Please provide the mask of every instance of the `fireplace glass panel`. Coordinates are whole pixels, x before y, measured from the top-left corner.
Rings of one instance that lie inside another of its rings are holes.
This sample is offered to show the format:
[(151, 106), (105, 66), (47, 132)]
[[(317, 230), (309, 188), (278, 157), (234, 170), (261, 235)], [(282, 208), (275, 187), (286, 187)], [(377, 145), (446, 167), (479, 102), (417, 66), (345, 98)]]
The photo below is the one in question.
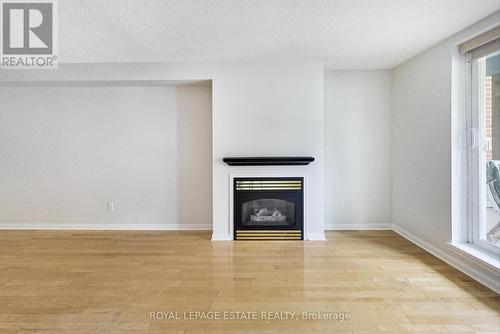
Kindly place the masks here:
[(289, 201), (278, 199), (259, 199), (248, 201), (243, 203), (242, 208), (242, 226), (252, 226), (254, 227), (261, 226), (265, 227), (270, 226), (287, 226), (295, 224), (295, 204)]

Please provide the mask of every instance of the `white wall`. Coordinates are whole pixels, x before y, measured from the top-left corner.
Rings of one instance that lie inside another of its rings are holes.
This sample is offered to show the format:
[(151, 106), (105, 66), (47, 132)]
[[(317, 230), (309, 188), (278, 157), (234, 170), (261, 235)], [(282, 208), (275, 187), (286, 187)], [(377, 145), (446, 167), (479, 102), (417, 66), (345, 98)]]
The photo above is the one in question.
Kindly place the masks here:
[(325, 196), (327, 204), (326, 229), (390, 228), (392, 223), (391, 192), (391, 131), (390, 127), (391, 89), (390, 71), (327, 71), (325, 77), (324, 97), (325, 101), (325, 144), (326, 148), (325, 169)]
[[(308, 227), (306, 238), (313, 239), (324, 239), (324, 147), (323, 110), (323, 65), (319, 62), (281, 62), (279, 63), (191, 63), (177, 64), (155, 63), (133, 64), (60, 64), (59, 69), (51, 71), (0, 71), (0, 86), (27, 85), (48, 86), (71, 83), (96, 85), (111, 81), (126, 82), (153, 82), (177, 80), (196, 80), (211, 79), (213, 92), (212, 116), (213, 218), (213, 239), (218, 240), (232, 239), (231, 231), (229, 178), (231, 173), (242, 169), (228, 167), (222, 161), (223, 157), (233, 155), (312, 155), (317, 160), (307, 167), (297, 168), (286, 168), (287, 172), (307, 173), (309, 189), (313, 189), (307, 198), (306, 207), (307, 212), (306, 223)], [(263, 173), (265, 168), (254, 168), (251, 173)], [(273, 171), (282, 171), (273, 167)]]
[[(211, 86), (171, 87), (55, 87), (1, 88), (0, 93), (0, 225), (53, 227), (76, 226), (98, 228), (121, 226), (167, 228), (182, 228), (211, 227), (212, 204), (211, 135)], [(114, 202), (115, 211), (107, 211), (107, 202)]]
[[(458, 256), (450, 250), (448, 243), (452, 237), (452, 163), (452, 148), (457, 149), (457, 133), (461, 128), (452, 129), (452, 123), (458, 127), (457, 113), (465, 102), (464, 90), (458, 91), (460, 75), (456, 67), (461, 63), (457, 58), (456, 47), (459, 43), (498, 24), (499, 13), (496, 14), (459, 33), (395, 68), (392, 73), (392, 160), (393, 218), (397, 230), (436, 255), (461, 268), (491, 287), (497, 285), (495, 277), (481, 266)], [(456, 205), (456, 211), (462, 210)]]

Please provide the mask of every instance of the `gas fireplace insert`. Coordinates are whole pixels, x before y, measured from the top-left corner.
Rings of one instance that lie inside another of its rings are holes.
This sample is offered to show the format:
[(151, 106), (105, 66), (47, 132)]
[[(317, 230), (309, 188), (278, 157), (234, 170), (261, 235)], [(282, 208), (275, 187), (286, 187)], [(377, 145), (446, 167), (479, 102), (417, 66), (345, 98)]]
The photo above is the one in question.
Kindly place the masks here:
[(264, 240), (268, 239), (279, 240), (303, 240), (303, 177), (262, 177), (258, 178), (234, 178), (234, 240)]

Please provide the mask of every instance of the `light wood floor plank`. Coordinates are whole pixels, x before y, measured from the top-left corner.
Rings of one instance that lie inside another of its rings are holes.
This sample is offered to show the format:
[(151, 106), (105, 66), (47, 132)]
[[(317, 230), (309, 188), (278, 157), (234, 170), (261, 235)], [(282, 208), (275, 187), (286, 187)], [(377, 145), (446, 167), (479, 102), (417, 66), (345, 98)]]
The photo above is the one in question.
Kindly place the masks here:
[[(469, 278), (391, 231), (349, 231), (327, 232), (327, 242), (266, 241), (210, 242), (210, 232), (142, 231), (0, 231), (0, 333), (307, 333), (500, 333), (500, 296)], [(346, 312), (353, 316), (351, 320), (287, 320), (226, 320), (222, 321), (198, 320), (150, 320), (150, 312), (168, 312), (213, 311), (282, 312)]]

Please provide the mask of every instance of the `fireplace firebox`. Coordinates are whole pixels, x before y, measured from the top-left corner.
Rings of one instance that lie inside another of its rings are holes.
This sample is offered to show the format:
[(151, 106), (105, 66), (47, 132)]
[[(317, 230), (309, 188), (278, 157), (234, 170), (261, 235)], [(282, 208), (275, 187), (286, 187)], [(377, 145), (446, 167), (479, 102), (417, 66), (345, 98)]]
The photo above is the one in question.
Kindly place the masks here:
[(303, 240), (303, 185), (304, 179), (299, 177), (261, 177), (257, 178), (234, 178), (234, 240)]

